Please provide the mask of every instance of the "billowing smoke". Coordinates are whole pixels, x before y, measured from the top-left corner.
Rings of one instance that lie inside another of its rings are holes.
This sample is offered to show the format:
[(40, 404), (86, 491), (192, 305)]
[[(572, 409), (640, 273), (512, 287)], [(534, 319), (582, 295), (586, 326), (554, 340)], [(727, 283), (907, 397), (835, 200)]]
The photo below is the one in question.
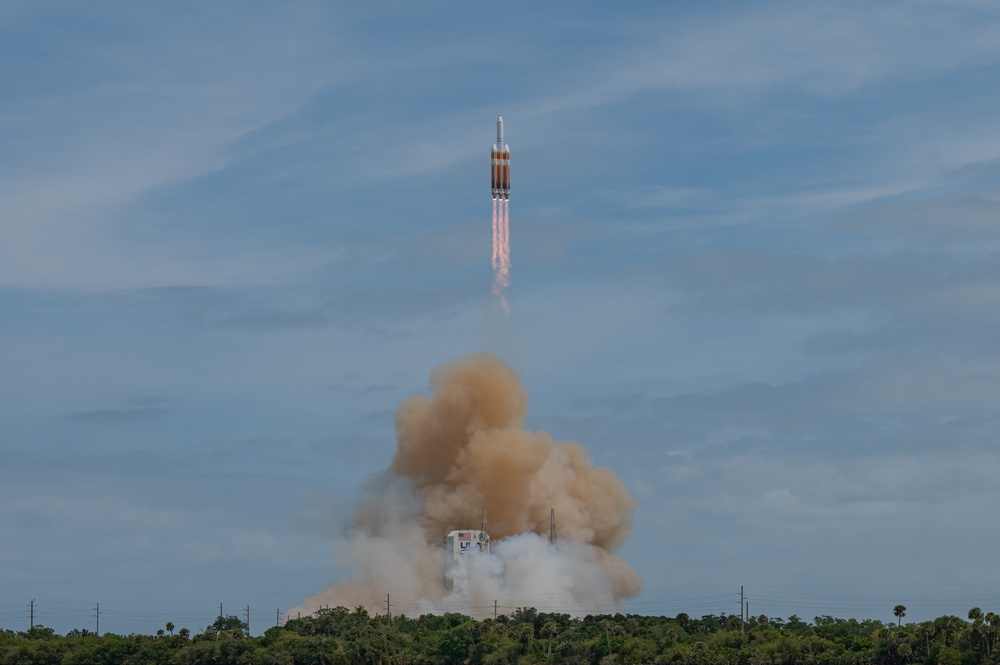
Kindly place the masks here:
[[(492, 615), (495, 601), (501, 613), (524, 607), (575, 614), (617, 612), (622, 599), (636, 594), (642, 584), (628, 563), (613, 553), (629, 534), (635, 502), (611, 470), (596, 467), (581, 444), (554, 441), (547, 433), (524, 429), (528, 395), (511, 369), (490, 354), (468, 356), (436, 369), (431, 378), (432, 395), (413, 397), (403, 403), (396, 416), (398, 446), (390, 467), (370, 481), (346, 535), (336, 545), (341, 563), (357, 571), (357, 579), (335, 585), (307, 599), (297, 611), (305, 614), (326, 606), (365, 607), (372, 612), (385, 612), (387, 595), (391, 597), (392, 612), (413, 615), (427, 612), (456, 611), (479, 617)], [(444, 536), (453, 529), (479, 530), (483, 507), (488, 509), (491, 555), (478, 555), (478, 564), (469, 568), (468, 580), (449, 589), (445, 582)], [(550, 508), (556, 510), (558, 541), (549, 543)]]

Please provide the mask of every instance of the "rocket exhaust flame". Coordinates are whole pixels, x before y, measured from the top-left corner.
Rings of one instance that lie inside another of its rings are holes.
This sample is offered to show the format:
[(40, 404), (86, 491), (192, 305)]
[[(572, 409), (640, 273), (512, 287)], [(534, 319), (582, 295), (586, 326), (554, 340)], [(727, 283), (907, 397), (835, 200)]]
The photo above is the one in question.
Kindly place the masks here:
[[(637, 594), (641, 583), (627, 562), (613, 553), (629, 534), (635, 502), (611, 470), (595, 466), (581, 444), (555, 441), (546, 433), (524, 429), (528, 394), (513, 371), (492, 355), (479, 353), (437, 368), (431, 376), (432, 394), (412, 397), (401, 405), (396, 415), (397, 447), (390, 467), (372, 479), (343, 537), (336, 544), (340, 562), (356, 570), (356, 579), (335, 585), (312, 596), (290, 614), (312, 612), (324, 606), (365, 607), (371, 612), (384, 611), (387, 593), (391, 593), (395, 611), (410, 615), (454, 611), (480, 618), (492, 616), (495, 600), (505, 613), (520, 607), (579, 615), (620, 611), (622, 599)], [(449, 590), (445, 582), (442, 540), (452, 529), (476, 530), (484, 505), (489, 509), (491, 550), (469, 569), (468, 582)], [(549, 543), (553, 514), (559, 514), (559, 540)]]

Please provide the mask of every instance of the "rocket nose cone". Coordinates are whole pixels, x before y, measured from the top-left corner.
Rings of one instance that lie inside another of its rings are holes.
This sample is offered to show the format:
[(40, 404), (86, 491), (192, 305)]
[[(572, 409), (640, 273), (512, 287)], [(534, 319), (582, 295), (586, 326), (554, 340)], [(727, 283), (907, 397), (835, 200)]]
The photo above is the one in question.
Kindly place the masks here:
[(502, 115), (498, 115), (498, 121), (497, 119), (498, 124), (502, 124), (503, 122), (503, 120)]

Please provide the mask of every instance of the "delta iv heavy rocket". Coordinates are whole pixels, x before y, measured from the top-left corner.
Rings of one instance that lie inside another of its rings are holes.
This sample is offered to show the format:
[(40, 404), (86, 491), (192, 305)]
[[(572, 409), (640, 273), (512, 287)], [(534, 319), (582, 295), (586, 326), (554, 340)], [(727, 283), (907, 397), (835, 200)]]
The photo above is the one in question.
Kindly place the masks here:
[(508, 146), (504, 144), (503, 129), (503, 117), (498, 115), (497, 126), (497, 140), (491, 150), (491, 190), (493, 199), (509, 200), (510, 188), (510, 151)]

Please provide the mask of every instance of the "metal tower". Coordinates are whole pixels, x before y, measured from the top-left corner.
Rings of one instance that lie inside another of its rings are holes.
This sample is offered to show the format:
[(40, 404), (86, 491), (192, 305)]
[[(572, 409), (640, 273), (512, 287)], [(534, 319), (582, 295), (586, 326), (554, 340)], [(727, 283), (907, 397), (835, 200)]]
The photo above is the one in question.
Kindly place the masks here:
[(481, 552), (489, 552), (489, 538), (487, 528), (487, 510), (484, 506), (480, 532), (478, 538), (478, 547)]

